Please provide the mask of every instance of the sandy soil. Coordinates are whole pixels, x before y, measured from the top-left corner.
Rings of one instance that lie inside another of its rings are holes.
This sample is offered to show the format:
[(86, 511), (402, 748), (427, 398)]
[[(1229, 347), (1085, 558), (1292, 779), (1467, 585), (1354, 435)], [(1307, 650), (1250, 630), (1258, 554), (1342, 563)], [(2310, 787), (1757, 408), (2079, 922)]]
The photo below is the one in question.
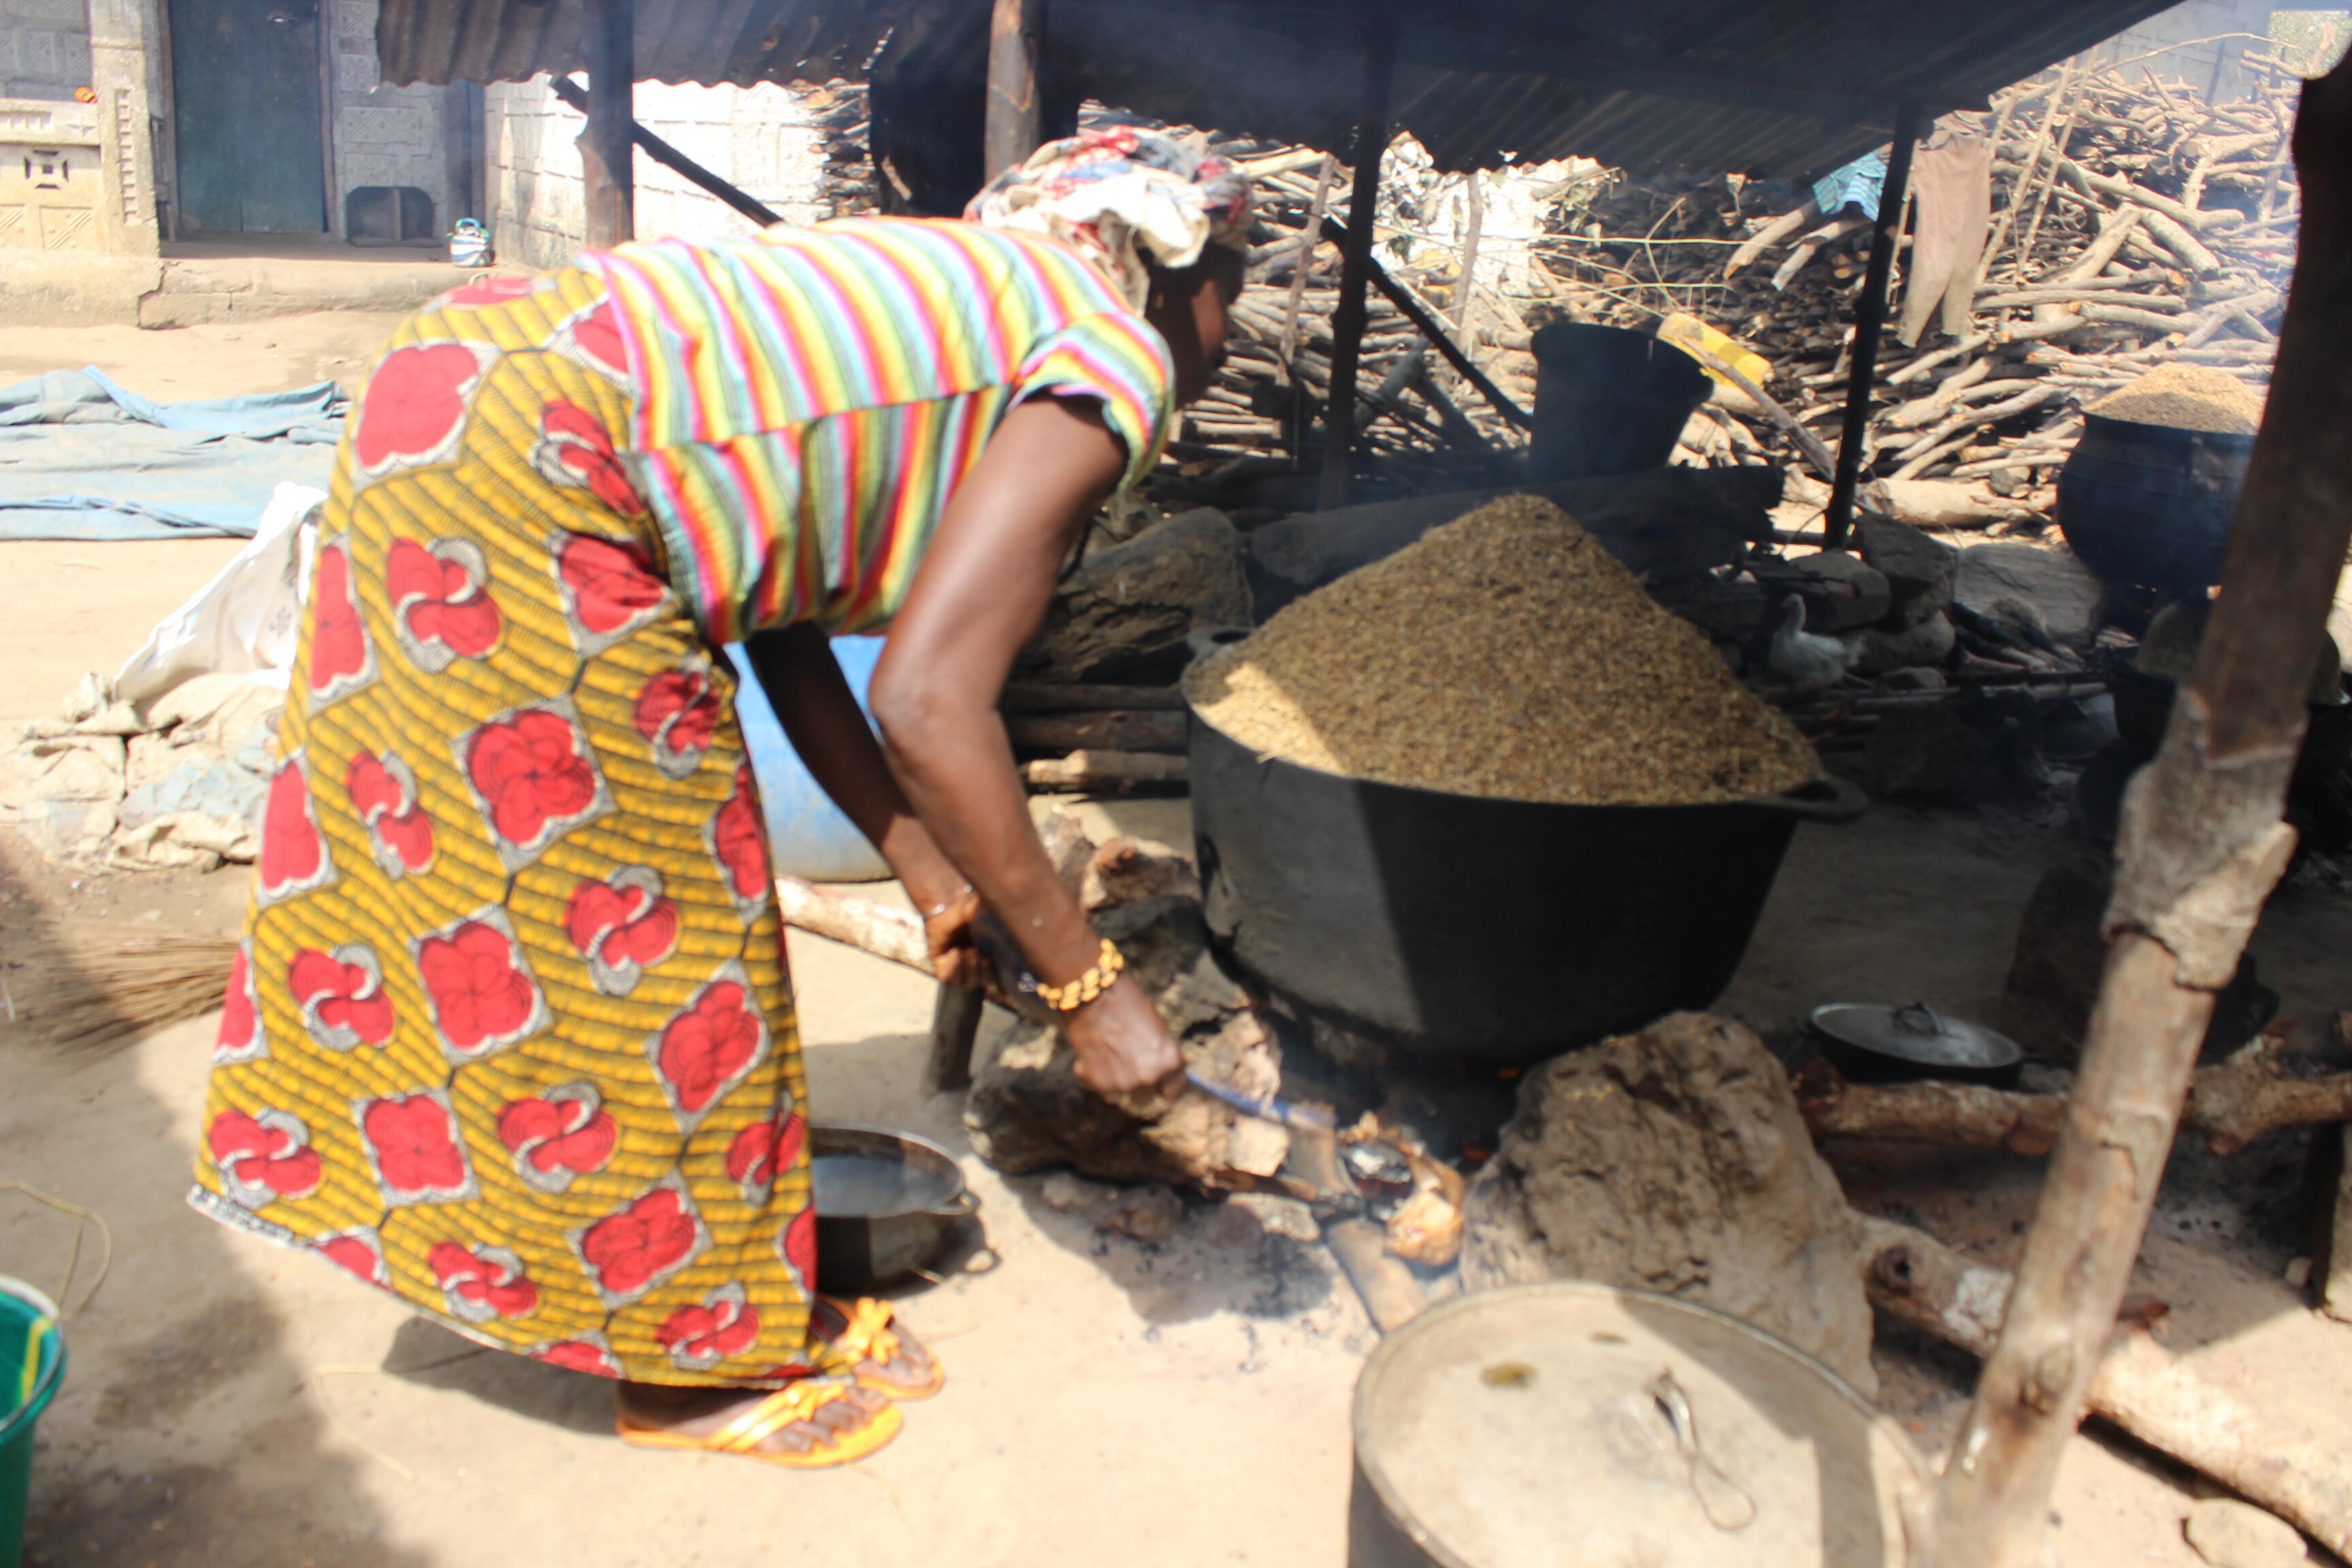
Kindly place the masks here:
[(42, 541), (0, 541), (0, 626), (5, 626), (6, 676), (0, 683), (0, 732), (13, 741), (31, 720), (52, 716), (84, 672), (93, 669), (110, 678), (144, 641), (149, 629), (173, 611), (234, 556), (246, 542), (234, 539), (194, 539), (117, 543)]
[[(50, 713), (85, 668), (111, 674), (143, 639), (144, 630), (175, 607), (242, 547), (236, 540), (188, 540), (105, 546), (67, 542), (0, 542), (0, 626), (5, 626), (6, 678), (0, 680), (0, 733), (13, 734), (26, 721)], [(160, 332), (122, 325), (80, 328), (12, 325), (0, 338), (0, 386), (51, 370), (95, 365), (133, 392), (167, 401), (281, 391), (333, 378), (356, 392), (380, 344), (400, 316), (368, 312), (324, 312), (239, 325), (206, 325)]]
[[(1200, 1203), (1160, 1248), (1097, 1233), (1088, 1192), (1044, 1178), (1001, 1179), (967, 1152), (954, 1100), (916, 1091), (930, 987), (908, 972), (795, 932), (791, 951), (818, 1113), (916, 1129), (956, 1149), (977, 1192), (995, 1267), (905, 1293), (901, 1310), (940, 1351), (951, 1381), (889, 1449), (856, 1469), (799, 1476), (730, 1459), (640, 1454), (611, 1437), (608, 1391), (595, 1381), (476, 1349), (317, 1263), (202, 1222), (182, 1205), (201, 1103), (209, 1017), (163, 1030), (111, 1055), (69, 1055), (0, 1029), (0, 1173), (102, 1214), (116, 1244), (113, 1270), (71, 1323), (72, 1376), (40, 1432), (32, 1564), (504, 1568), (520, 1562), (616, 1568), (821, 1560), (990, 1564), (1335, 1564), (1343, 1560), (1349, 1388), (1373, 1336), (1351, 1291), (1280, 1205)], [(1774, 1031), (1822, 999), (1916, 997), (1983, 1016), (2001, 986), (2019, 910), (2059, 836), (2008, 815), (1886, 809), (1848, 828), (1803, 828), (1725, 1009)], [(2352, 1405), (2352, 1330), (2316, 1318), (2277, 1279), (2297, 1247), (2291, 1137), (2228, 1164), (2183, 1159), (2144, 1258), (2141, 1283), (2173, 1304), (2165, 1333), (2247, 1393), (2341, 1414)], [(11, 712), (46, 712), (81, 668), (110, 668), (233, 545), (5, 547), (0, 570)], [(2090, 1568), (2195, 1564), (2179, 1522), (2203, 1483), (2121, 1443), (2089, 1436), (2071, 1446), (2056, 1501), (2052, 1561)], [(1843, 1148), (1833, 1155), (1856, 1203), (1926, 1225), (1957, 1246), (2006, 1262), (2031, 1212), (2040, 1163), (2005, 1157)], [(242, 903), (243, 873), (136, 878), (65, 873), (0, 837), (0, 940), (62, 915), (225, 931)], [(2344, 1005), (2352, 900), (2314, 886), (2283, 894), (2259, 939), (2264, 978), (2287, 994), (2284, 1016), (2319, 1020)], [(1932, 1452), (1949, 1441), (1972, 1368), (1948, 1353), (1883, 1334), (1878, 1357), (1889, 1404)], [(54, 1286), (70, 1251), (72, 1224), (12, 1194), (0, 1194), (0, 1270)], [(1089, 828), (1189, 841), (1181, 800), (1085, 805)]]
[(205, 324), (167, 331), (147, 331), (125, 324), (76, 328), (11, 324), (0, 341), (0, 386), (52, 370), (95, 366), (131, 391), (160, 400), (210, 398), (287, 390), (332, 378), (354, 388), (383, 339), (402, 317), (388, 313), (334, 310), (239, 324)]

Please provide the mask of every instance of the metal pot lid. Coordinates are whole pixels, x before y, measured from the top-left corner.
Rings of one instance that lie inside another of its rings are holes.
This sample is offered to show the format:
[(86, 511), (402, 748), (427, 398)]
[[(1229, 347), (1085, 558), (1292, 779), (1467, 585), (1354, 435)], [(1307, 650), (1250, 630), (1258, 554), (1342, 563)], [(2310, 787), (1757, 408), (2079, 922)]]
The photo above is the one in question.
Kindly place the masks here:
[(1690, 1302), (1580, 1281), (1481, 1289), (1431, 1310), (1381, 1342), (1358, 1380), (1352, 1419), (1358, 1470), (1390, 1529), (1415, 1544), (1392, 1559), (1427, 1568), (1568, 1568), (1633, 1563), (1660, 1568), (1894, 1568), (1907, 1560), (1903, 1519), (1924, 1504), (1933, 1481), (1898, 1426), (1820, 1363), (1743, 1322)]
[(1812, 1026), (1830, 1037), (1850, 1046), (1926, 1066), (1995, 1069), (2017, 1065), (2026, 1054), (2013, 1039), (1981, 1026), (1941, 1015), (1921, 1001), (1898, 1007), (1870, 1004), (1828, 1004), (1816, 1007), (1810, 1016)]

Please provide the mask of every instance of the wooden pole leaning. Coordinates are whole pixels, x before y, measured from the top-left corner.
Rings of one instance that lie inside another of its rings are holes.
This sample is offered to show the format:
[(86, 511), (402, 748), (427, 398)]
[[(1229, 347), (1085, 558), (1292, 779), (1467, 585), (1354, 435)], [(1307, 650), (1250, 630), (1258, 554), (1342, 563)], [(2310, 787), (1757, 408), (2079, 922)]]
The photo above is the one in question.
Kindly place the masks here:
[[(1446, 330), (1445, 325), (1369, 254), (1364, 263), (1368, 279), (1429, 343), (1473, 386), (1503, 418), (1522, 429), (1532, 429), (1532, 418), (1483, 374)], [(1328, 216), (1324, 220), (1323, 235), (1346, 247), (1350, 242), (1351, 227)]]
[(583, 157), (585, 244), (591, 249), (607, 248), (634, 238), (634, 0), (587, 0), (583, 43), (590, 81), (585, 127), (578, 140)]
[(2221, 594), (2158, 757), (2131, 784), (2124, 810), (2106, 969), (2081, 1068), (2000, 1336), (1937, 1493), (1929, 1535), (1913, 1559), (1927, 1568), (2029, 1568), (2036, 1563), (2060, 1457), (2084, 1415), (2088, 1384), (2110, 1338), (2180, 1114), (2215, 994), (2227, 983), (2294, 842), (2279, 815), (2305, 724), (2308, 671), (2352, 532), (2352, 384), (2342, 366), (2352, 340), (2352, 62), (2305, 86), (2293, 143), (2305, 199), (2297, 259), (2266, 410), (2234, 524)]
[(1922, 113), (1918, 101), (1906, 99), (1898, 107), (1892, 147), (1878, 208), (1862, 295), (1858, 302), (1847, 401), (1825, 524), (1824, 548), (1841, 549), (1850, 527), (1868, 423), (1877, 350), (1885, 320), (1894, 253), (1900, 241), (1900, 229)]
[(1353, 185), (1343, 247), (1339, 298), (1333, 320), (1334, 345), (1325, 420), (1325, 446), (1318, 506), (1324, 510), (1347, 504), (1356, 430), (1355, 407), (1361, 341), (1368, 322), (1366, 291), (1370, 281), (1382, 159), (1390, 132), (1389, 104), (1398, 32), (1395, 17), (1383, 7), (1373, 10), (1364, 22), (1362, 97), (1356, 138)]
[[(631, 133), (634, 143), (654, 160), (678, 174), (751, 220), (764, 226), (785, 221), (783, 216), (689, 157), (632, 119)], [(550, 89), (560, 100), (584, 114), (589, 110), (591, 96), (570, 79), (560, 75), (551, 79)]]

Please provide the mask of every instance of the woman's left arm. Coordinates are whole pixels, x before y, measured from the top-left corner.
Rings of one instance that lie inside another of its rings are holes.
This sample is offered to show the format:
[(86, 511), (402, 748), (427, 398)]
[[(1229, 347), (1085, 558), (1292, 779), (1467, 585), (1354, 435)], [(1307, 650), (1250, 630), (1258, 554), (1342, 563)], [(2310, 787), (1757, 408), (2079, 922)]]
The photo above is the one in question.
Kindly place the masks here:
[(919, 910), (925, 911), (937, 971), (943, 981), (976, 987), (983, 982), (980, 955), (962, 936), (978, 907), (960, 874), (917, 817), (892, 773), (821, 628), (806, 623), (752, 636), (744, 645), (753, 669), (791, 742), (818, 784), (881, 853)]

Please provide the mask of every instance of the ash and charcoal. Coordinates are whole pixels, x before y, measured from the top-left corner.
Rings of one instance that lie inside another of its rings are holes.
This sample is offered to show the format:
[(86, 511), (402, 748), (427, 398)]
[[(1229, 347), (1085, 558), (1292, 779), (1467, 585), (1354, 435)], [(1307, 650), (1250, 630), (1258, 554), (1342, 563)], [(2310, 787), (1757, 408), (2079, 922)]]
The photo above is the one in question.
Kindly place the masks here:
[(1274, 1194), (1209, 1194), (1157, 1184), (1123, 1187), (1064, 1171), (1017, 1179), (1011, 1184), (1041, 1228), (1065, 1247), (1093, 1258), (1134, 1299), (1143, 1317), (1162, 1326), (1234, 1310), (1246, 1320), (1286, 1321), (1308, 1333), (1349, 1336), (1361, 1331), (1361, 1314), (1344, 1279), (1318, 1241), (1318, 1225), (1306, 1204)]

